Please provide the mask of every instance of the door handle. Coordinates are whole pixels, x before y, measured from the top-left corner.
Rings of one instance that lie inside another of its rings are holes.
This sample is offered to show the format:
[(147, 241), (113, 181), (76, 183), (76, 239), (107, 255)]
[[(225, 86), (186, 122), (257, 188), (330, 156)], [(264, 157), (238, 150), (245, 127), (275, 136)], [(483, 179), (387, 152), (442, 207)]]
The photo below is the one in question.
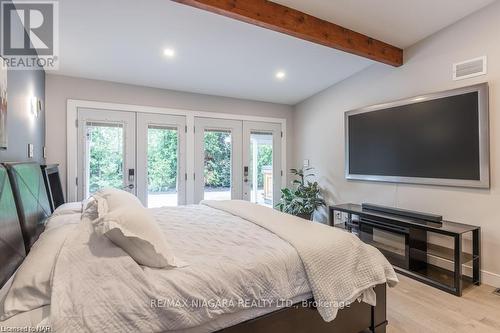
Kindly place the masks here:
[(135, 188), (135, 185), (134, 184), (131, 184), (127, 185), (121, 188), (124, 190), (130, 189), (131, 190)]

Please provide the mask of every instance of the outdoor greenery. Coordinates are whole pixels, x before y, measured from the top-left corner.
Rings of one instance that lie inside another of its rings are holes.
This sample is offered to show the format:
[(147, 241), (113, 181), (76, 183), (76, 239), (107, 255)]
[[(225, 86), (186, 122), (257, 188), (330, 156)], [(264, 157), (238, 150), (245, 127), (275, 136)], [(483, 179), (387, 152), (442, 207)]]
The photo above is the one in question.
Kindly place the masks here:
[(317, 209), (326, 205), (325, 200), (321, 197), (319, 185), (316, 181), (312, 182), (307, 179), (315, 175), (309, 172), (314, 168), (307, 168), (305, 169), (290, 169), (291, 174), (298, 178), (293, 180), (292, 184), (295, 188), (290, 189), (288, 188), (281, 189), (281, 198), (279, 202), (276, 206), (280, 211), (294, 215), (309, 218), (309, 220)]
[[(90, 178), (89, 184), (90, 194), (104, 187), (112, 187), (121, 188), (123, 184), (123, 127), (94, 126), (89, 128), (90, 158)], [(177, 129), (150, 128), (148, 132), (148, 191), (151, 193), (168, 192), (176, 189), (178, 166), (178, 140)], [(205, 186), (214, 188), (221, 187), (230, 187), (231, 177), (231, 134), (227, 132), (206, 131), (204, 136), (205, 142)], [(258, 186), (263, 187), (262, 166), (272, 165), (272, 147), (267, 145), (258, 145)]]
[(89, 192), (94, 193), (98, 190), (105, 187), (110, 187), (121, 188), (123, 184), (123, 127), (90, 126), (87, 131), (90, 152), (89, 165)]
[(149, 128), (148, 133), (148, 192), (153, 193), (164, 192), (168, 192), (176, 189), (178, 168), (178, 137), (176, 129), (154, 128)]
[[(272, 147), (271, 145), (259, 145), (257, 149), (258, 149), (257, 156), (258, 156), (257, 167), (258, 183), (258, 187), (261, 188), (263, 187), (264, 179), (263, 181), (264, 176), (262, 172), (262, 168), (265, 166), (272, 166), (272, 158), (273, 154)], [(250, 163), (250, 169), (252, 169), (252, 167), (253, 163), (251, 161)], [(250, 150), (252, 150), (252, 147), (250, 147)]]
[(205, 161), (204, 169), (205, 185), (207, 187), (230, 187), (231, 181), (231, 132), (211, 131), (205, 131), (204, 135)]
[[(231, 177), (231, 134), (228, 132), (206, 131), (204, 136), (205, 140), (205, 187), (230, 187)], [(258, 160), (257, 164), (258, 184), (259, 188), (263, 186), (262, 166), (272, 165), (272, 147), (267, 145), (259, 145), (258, 150)]]

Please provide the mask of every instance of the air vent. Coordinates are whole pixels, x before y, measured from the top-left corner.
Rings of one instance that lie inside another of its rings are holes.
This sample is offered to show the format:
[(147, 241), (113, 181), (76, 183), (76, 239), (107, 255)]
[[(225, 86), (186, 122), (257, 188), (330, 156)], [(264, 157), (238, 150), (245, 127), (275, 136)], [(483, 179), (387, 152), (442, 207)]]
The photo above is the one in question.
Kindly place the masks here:
[(481, 57), (454, 64), (453, 67), (453, 80), (460, 80), (474, 77), (484, 75), (487, 73), (487, 56)]

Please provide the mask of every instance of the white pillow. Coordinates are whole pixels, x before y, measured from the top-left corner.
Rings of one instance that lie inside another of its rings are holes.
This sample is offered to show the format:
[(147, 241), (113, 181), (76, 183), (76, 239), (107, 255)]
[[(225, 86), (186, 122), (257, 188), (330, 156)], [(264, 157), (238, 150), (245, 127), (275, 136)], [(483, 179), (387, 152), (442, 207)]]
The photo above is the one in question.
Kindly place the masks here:
[(81, 219), (81, 213), (75, 213), (71, 214), (67, 213), (69, 214), (51, 215), (47, 222), (44, 230), (46, 231), (66, 225), (71, 224), (76, 224), (80, 223)]
[(61, 215), (82, 213), (82, 202), (69, 202), (71, 203), (67, 203), (63, 204), (55, 209), (51, 216), (57, 216)]
[(138, 264), (154, 268), (179, 267), (183, 265), (180, 261), (175, 258), (154, 218), (147, 209), (140, 207), (132, 207), (124, 206), (113, 210), (104, 215), (100, 215), (93, 223), (95, 230), (99, 234), (104, 235), (131, 256)]
[(29, 253), (15, 275), (11, 286), (5, 298), (3, 306), (3, 312), (0, 318), (2, 321), (7, 319), (18, 313), (28, 311), (50, 304), (51, 290), (51, 278), (54, 266), (59, 252), (68, 235), (75, 227), (74, 223), (73, 225), (66, 225), (43, 232), (32, 247)]
[(145, 208), (142, 204), (139, 199), (132, 194), (128, 192), (122, 190), (111, 188), (106, 188), (96, 192), (93, 196), (98, 204), (98, 215), (100, 216), (112, 211), (118, 208), (124, 207), (137, 208)]

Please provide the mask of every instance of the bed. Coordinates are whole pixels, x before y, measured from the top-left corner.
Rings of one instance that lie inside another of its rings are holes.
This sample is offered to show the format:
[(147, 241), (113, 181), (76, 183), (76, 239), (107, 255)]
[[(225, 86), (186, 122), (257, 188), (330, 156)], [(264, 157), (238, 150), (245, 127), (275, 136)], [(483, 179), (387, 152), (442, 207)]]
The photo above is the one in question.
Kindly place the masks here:
[[(0, 325), (22, 326), (53, 325), (56, 331), (84, 330), (93, 331), (111, 330), (118, 331), (129, 330), (183, 332), (354, 332), (368, 330), (378, 333), (386, 331), (386, 282), (395, 283), (397, 279), (386, 270), (387, 281), (379, 281), (370, 288), (376, 298), (376, 305), (356, 301), (336, 311), (334, 320), (325, 321), (315, 302), (315, 289), (306, 258), (298, 254), (301, 246), (285, 240), (287, 231), (270, 231), (273, 227), (266, 224), (274, 218), (265, 210), (261, 210), (264, 221), (252, 221), (260, 208), (254, 208), (251, 215), (237, 211), (235, 203), (213, 203), (173, 208), (159, 208), (152, 211), (162, 231), (182, 260), (189, 264), (181, 269), (165, 270), (140, 266), (113, 244), (96, 238), (90, 229), (86, 235), (81, 203), (66, 205), (49, 217), (47, 195), (38, 189), (39, 181), (43, 183), (39, 166), (33, 163), (16, 163), (0, 167), (0, 240), (0, 278), (3, 293), (10, 288), (17, 268), (38, 254), (29, 252), (34, 247), (56, 230), (69, 229), (54, 261), (50, 294), (50, 302), (30, 311), (21, 312), (4, 321)], [(165, 298), (172, 299), (232, 299), (253, 301), (246, 303), (217, 305), (187, 310), (158, 306)], [(137, 300), (149, 299), (150, 307), (136, 306)]]

